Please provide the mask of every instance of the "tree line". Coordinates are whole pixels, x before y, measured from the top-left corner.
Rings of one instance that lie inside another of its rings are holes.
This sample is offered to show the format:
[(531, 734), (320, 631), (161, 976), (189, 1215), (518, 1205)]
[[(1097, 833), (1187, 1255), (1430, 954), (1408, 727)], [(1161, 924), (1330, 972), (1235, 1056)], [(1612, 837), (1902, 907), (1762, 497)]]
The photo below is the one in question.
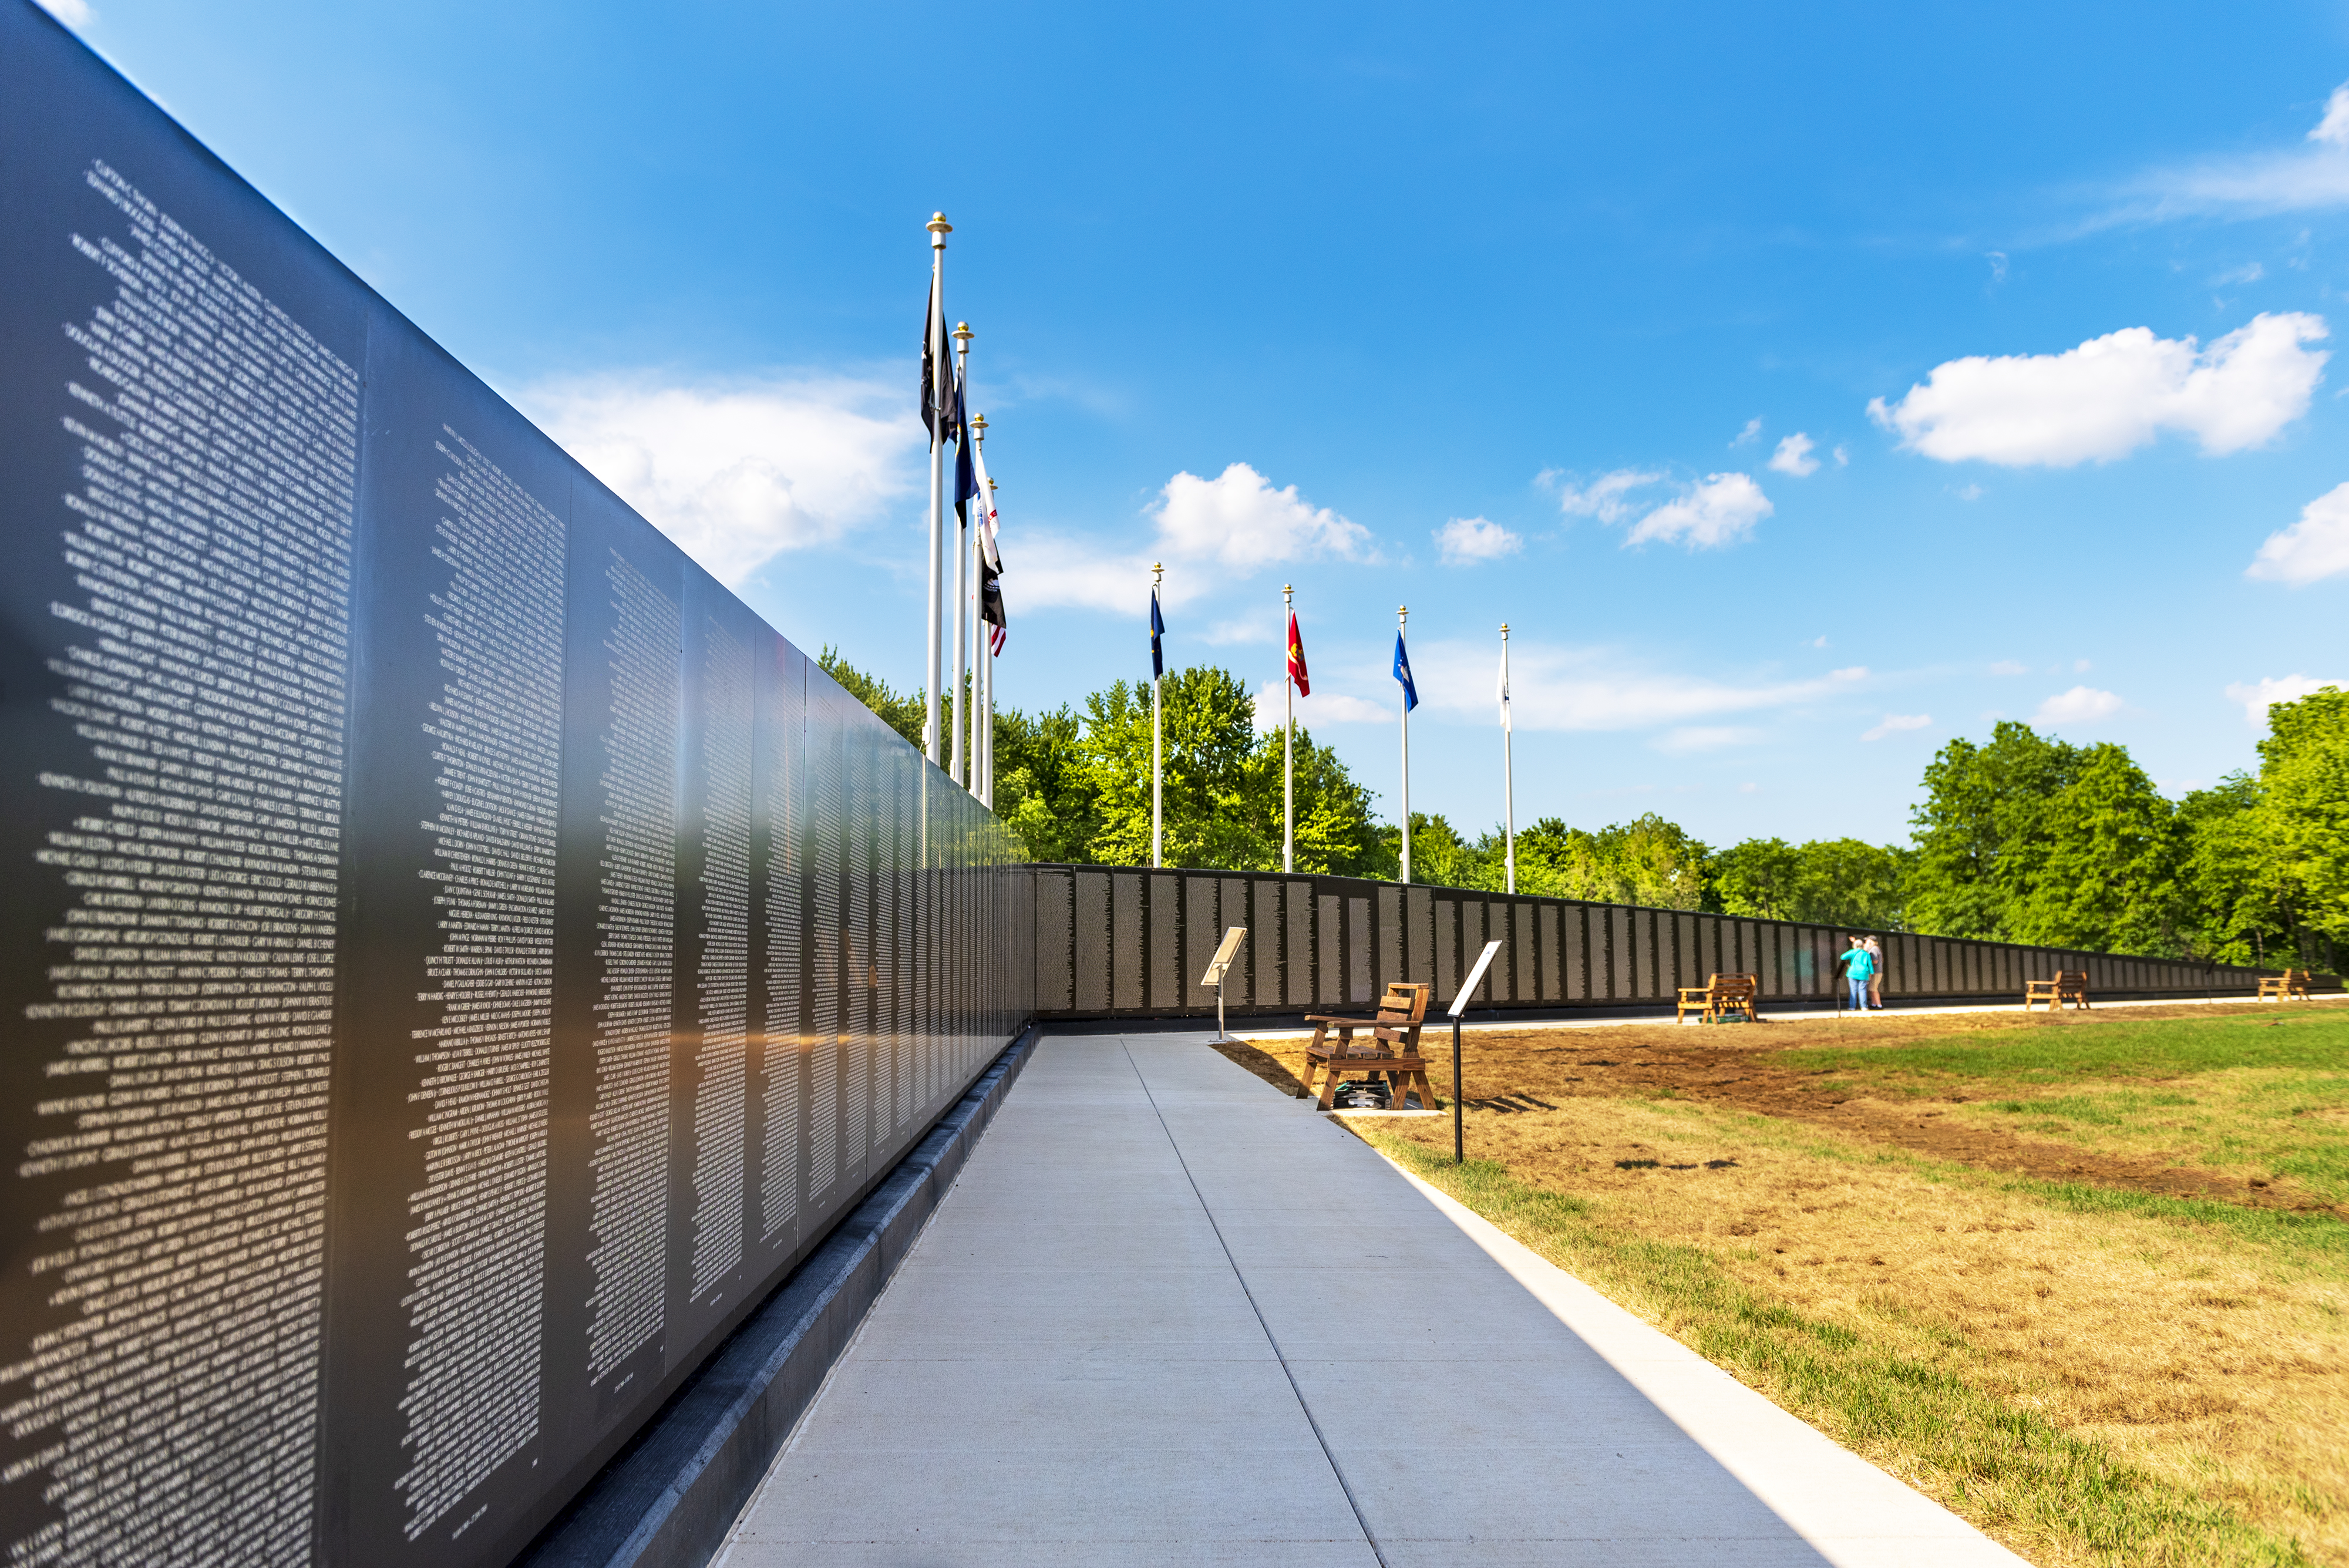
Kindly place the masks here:
[[(1986, 742), (1951, 740), (1928, 764), (1907, 845), (1758, 837), (1714, 849), (1657, 813), (1591, 829), (1541, 816), (1516, 835), (1516, 886), (1522, 893), (2098, 950), (2334, 971), (2349, 921), (2349, 693), (2330, 688), (2271, 708), (2259, 767), (2171, 801), (2118, 744), (2073, 745), (2014, 722), (1998, 723)], [(1147, 683), (1119, 680), (1074, 705), (1033, 714), (1005, 709), (995, 714), (997, 811), (1032, 860), (1139, 866), (1149, 862), (1151, 713)], [(1264, 871), (1281, 865), (1281, 735), (1257, 732), (1248, 687), (1233, 672), (1204, 665), (1170, 673), (1164, 680), (1164, 856), (1169, 866)], [(1401, 839), (1336, 753), (1299, 728), (1295, 740), (1296, 862), (1299, 870), (1379, 879), (1398, 875)], [(1506, 851), (1499, 825), (1469, 838), (1439, 814), (1412, 814), (1414, 877), (1429, 883), (1499, 891), (1506, 884)], [(853, 668), (826, 648), (821, 666), (912, 743), (921, 743), (922, 701)]]

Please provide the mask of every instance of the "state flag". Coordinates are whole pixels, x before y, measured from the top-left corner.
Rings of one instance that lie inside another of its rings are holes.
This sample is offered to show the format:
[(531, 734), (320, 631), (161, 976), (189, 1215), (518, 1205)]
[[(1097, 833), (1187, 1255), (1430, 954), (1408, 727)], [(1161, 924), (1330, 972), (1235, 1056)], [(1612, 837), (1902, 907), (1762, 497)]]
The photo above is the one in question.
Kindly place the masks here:
[(1406, 714), (1416, 707), (1417, 699), (1402, 633), (1399, 629), (1395, 647), (1392, 672), (1393, 677), (1402, 687), (1404, 711)]
[(1309, 687), (1307, 664), (1301, 643), (1301, 638), (1296, 617), (1292, 609), (1288, 618), (1287, 675), (1295, 685), (1299, 694), (1309, 696)]

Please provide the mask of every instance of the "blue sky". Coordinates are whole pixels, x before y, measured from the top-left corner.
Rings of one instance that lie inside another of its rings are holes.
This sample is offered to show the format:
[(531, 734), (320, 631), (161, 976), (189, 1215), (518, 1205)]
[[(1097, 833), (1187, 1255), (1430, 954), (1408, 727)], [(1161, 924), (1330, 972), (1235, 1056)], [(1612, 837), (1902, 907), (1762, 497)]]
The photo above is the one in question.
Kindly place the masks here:
[(1146, 562), (1166, 560), (1173, 657), (1225, 663), (1278, 693), (1280, 585), (1294, 582), (1315, 685), (1299, 715), (1395, 807), (1393, 608), (1407, 601), (1423, 705), (1413, 718), (1413, 804), (1475, 828), (1501, 814), (1492, 670), (1501, 620), (1514, 628), (1518, 814), (1591, 825), (1657, 809), (1717, 844), (1762, 834), (1899, 838), (1932, 750), (2013, 716), (2078, 741), (2121, 741), (2173, 793), (2253, 763), (2261, 684), (2349, 676), (2349, 4), (1730, 7), (459, 5), (54, 0), (80, 34), (441, 342), (548, 428), (790, 635), (910, 685), (920, 673), (924, 485), (912, 390), (933, 208), (949, 214), (948, 314), (974, 326), (973, 377), (1000, 493), (1013, 636), (999, 678), (1005, 701), (1050, 706), (1146, 667)]

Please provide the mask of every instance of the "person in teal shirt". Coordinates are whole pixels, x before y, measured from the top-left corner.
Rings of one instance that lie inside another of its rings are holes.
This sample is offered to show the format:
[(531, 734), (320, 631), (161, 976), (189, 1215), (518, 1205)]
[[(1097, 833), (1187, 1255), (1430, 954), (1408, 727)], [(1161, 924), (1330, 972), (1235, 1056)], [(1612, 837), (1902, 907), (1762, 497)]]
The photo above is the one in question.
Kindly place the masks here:
[(1854, 939), (1852, 946), (1839, 957), (1839, 961), (1846, 965), (1845, 973), (1850, 988), (1850, 1006), (1857, 1011), (1867, 1010), (1869, 981), (1875, 970), (1876, 960), (1866, 945), (1865, 939)]

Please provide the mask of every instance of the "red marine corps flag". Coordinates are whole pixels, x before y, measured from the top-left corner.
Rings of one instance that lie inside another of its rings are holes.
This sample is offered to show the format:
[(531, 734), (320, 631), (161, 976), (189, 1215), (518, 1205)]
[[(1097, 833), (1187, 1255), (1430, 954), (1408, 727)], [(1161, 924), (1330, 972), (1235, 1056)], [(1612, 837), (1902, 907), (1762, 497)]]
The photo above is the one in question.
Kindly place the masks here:
[(1284, 706), (1283, 740), (1284, 778), (1283, 815), (1283, 872), (1294, 871), (1294, 831), (1293, 750), (1295, 728), (1293, 709), (1295, 695), (1309, 695), (1309, 680), (1297, 618), (1293, 607), (1293, 587), (1283, 585), (1284, 606), (1288, 612), (1288, 644)]

